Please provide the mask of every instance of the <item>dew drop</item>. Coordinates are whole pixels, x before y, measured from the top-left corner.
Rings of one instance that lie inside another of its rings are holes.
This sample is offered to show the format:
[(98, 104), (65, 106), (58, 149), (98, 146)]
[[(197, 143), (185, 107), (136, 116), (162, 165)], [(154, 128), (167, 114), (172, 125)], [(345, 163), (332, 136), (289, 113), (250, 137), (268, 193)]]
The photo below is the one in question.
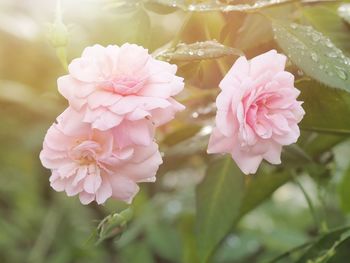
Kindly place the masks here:
[(311, 57), (314, 62), (318, 62), (319, 60), (319, 59), (316, 53), (312, 52), (311, 55)]
[(344, 71), (345, 70), (339, 67), (336, 67), (336, 72), (339, 78), (343, 79), (341, 80), (346, 80), (348, 78), (347, 73)]
[(203, 56), (204, 55), (204, 51), (202, 50), (198, 50), (197, 53), (198, 56)]
[(312, 36), (312, 40), (315, 42), (318, 42), (319, 41), (321, 37), (317, 34), (313, 34)]
[(327, 54), (328, 57), (333, 58), (337, 58), (338, 57), (337, 53), (333, 52), (331, 52)]
[(293, 29), (297, 29), (298, 25), (297, 27), (297, 24), (293, 23), (289, 25), (291, 26), (290, 27)]

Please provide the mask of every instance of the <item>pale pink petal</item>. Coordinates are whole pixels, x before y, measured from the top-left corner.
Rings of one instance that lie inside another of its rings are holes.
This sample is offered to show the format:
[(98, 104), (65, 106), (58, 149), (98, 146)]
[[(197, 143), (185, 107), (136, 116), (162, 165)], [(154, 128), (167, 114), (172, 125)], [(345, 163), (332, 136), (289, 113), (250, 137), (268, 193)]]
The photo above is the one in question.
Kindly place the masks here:
[(106, 200), (112, 196), (112, 188), (108, 178), (106, 177), (108, 176), (104, 176), (102, 180), (102, 181), (101, 185), (96, 193), (96, 201), (98, 204), (102, 204), (106, 202)]
[(95, 199), (95, 195), (94, 194), (90, 194), (85, 192), (80, 192), (79, 196), (80, 202), (84, 205), (86, 205), (90, 203)]
[(139, 190), (139, 188), (136, 183), (126, 177), (118, 176), (110, 176), (110, 181), (112, 188), (112, 196), (117, 199), (124, 201), (127, 203), (131, 203), (132, 200)]
[(89, 168), (89, 174), (85, 177), (84, 182), (84, 190), (88, 193), (95, 194), (101, 185), (102, 181), (102, 177), (101, 179), (99, 168), (91, 166)]
[(294, 86), (294, 76), (285, 70), (286, 57), (273, 50), (256, 57), (248, 61), (243, 57), (237, 60), (220, 84), (221, 92), (217, 97), (216, 104), (218, 109), (216, 117), (216, 127), (210, 137), (208, 149), (208, 153), (231, 153), (232, 157), (243, 172), (247, 174), (256, 172), (263, 158), (273, 164), (279, 164), (282, 146), (295, 143), (300, 135), (300, 131), (298, 125), (305, 113), (301, 106), (302, 103), (296, 100), (300, 92)]

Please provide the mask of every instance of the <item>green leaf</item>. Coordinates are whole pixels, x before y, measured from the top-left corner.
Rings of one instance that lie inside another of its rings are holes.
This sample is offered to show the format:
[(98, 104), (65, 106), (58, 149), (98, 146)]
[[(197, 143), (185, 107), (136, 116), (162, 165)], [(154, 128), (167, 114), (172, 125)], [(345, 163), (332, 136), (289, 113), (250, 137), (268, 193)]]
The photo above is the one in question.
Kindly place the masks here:
[(214, 59), (226, 56), (233, 55), (241, 55), (243, 54), (240, 50), (225, 46), (221, 44), (215, 40), (209, 40), (211, 41), (198, 42), (190, 44), (181, 43), (174, 47), (163, 51), (155, 56), (159, 59), (162, 59), (168, 61), (191, 61), (209, 59)]
[(123, 263), (131, 263), (129, 262), (136, 263), (155, 263), (152, 253), (150, 248), (146, 242), (138, 241), (137, 241), (128, 246), (120, 251), (120, 255), (121, 261)]
[(295, 64), (307, 74), (317, 80), (331, 87), (345, 90), (350, 92), (350, 81), (349, 77), (350, 67), (350, 59), (343, 54), (343, 52), (334, 45), (331, 40), (310, 26), (306, 26), (294, 23), (287, 23), (277, 20), (273, 20), (273, 28), (276, 39), (279, 45)]
[(161, 142), (167, 146), (172, 146), (177, 144), (185, 140), (190, 138), (198, 133), (202, 127), (199, 125), (191, 124), (193, 125), (184, 125), (173, 132), (167, 135)]
[[(338, 8), (338, 4), (333, 4), (331, 5), (325, 5), (308, 7), (303, 9), (303, 15), (307, 21), (317, 30), (321, 32), (325, 35), (330, 38), (333, 43), (339, 48), (345, 52), (350, 54), (350, 32), (349, 28), (343, 20), (338, 14), (337, 10)], [(347, 12), (340, 12), (345, 14)], [(347, 14), (350, 14), (349, 10)]]
[[(272, 30), (271, 29), (271, 25), (267, 19), (259, 14), (251, 14), (246, 17), (242, 26), (239, 31), (238, 36), (236, 39), (234, 46), (247, 50), (267, 42), (273, 38)], [(256, 29), (259, 28), (259, 30)]]
[(301, 127), (302, 129), (320, 132), (336, 133), (341, 134), (350, 134), (350, 111), (350, 95), (346, 92), (342, 90), (329, 88), (314, 81), (303, 81), (296, 84), (297, 88), (301, 90), (301, 95), (299, 96), (299, 100), (304, 101), (303, 107), (306, 113), (301, 123)]
[(155, 252), (163, 258), (169, 260), (173, 262), (179, 262), (182, 254), (181, 247), (180, 236), (177, 230), (172, 226), (168, 224), (157, 222), (153, 222), (147, 226), (147, 237), (150, 247), (152, 247)]
[(145, 45), (147, 45), (150, 39), (151, 34), (150, 29), (151, 31), (151, 23), (150, 18), (148, 14), (144, 9), (140, 8), (135, 14), (134, 17), (136, 25), (136, 33), (137, 31), (136, 38), (136, 42)]
[(145, 8), (150, 11), (155, 12), (155, 13), (163, 15), (172, 13), (178, 10), (175, 7), (163, 5), (158, 3), (149, 2), (145, 2), (147, 3), (144, 3)]
[[(301, 257), (296, 263), (300, 263), (311, 262), (320, 263), (325, 262), (334, 255), (334, 250), (343, 240), (343, 236), (349, 229), (349, 227), (345, 227), (333, 231), (326, 234), (318, 238), (315, 242)], [(321, 260), (326, 259), (323, 261)]]
[(350, 176), (350, 166), (345, 172), (338, 187), (338, 191), (340, 200), (341, 207), (343, 210), (344, 211), (348, 213), (350, 212)]
[(213, 251), (218, 244), (225, 236), (231, 228), (235, 219), (238, 215), (244, 188), (244, 176), (234, 163), (230, 157), (227, 157), (217, 160), (210, 164), (204, 179), (196, 189), (196, 201), (197, 211), (196, 218), (198, 254), (199, 254), (200, 262), (206, 262)]
[(244, 196), (242, 201), (242, 205), (240, 208), (240, 217), (241, 217), (261, 203), (269, 197), (270, 197), (273, 192), (291, 179), (291, 175), (288, 171), (279, 169), (271, 169), (271, 166), (265, 165), (259, 169), (257, 174), (249, 177), (246, 184), (246, 188), (244, 192)]
[(339, 243), (335, 249), (335, 253), (333, 256), (327, 263), (334, 263), (345, 262), (349, 261), (350, 255), (350, 249), (349, 251), (350, 243), (350, 237), (347, 237), (347, 238)]
[(295, 0), (282, 0), (278, 1), (272, 0), (260, 0), (256, 1), (252, 4), (234, 4), (233, 0), (226, 3), (218, 1), (208, 0), (200, 1), (196, 1), (199, 3), (195, 3), (187, 0), (150, 0), (150, 1), (168, 6), (177, 7), (185, 11), (194, 12), (200, 12), (217, 11), (226, 12), (239, 11), (243, 12), (260, 10), (260, 9), (278, 5), (285, 4), (289, 3)]

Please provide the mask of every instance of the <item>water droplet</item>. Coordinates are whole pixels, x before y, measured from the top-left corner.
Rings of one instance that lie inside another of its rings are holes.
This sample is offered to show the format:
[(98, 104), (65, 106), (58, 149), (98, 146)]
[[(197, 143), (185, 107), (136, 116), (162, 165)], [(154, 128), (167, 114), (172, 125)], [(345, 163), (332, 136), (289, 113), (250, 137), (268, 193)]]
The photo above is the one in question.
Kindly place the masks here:
[(204, 55), (204, 51), (202, 50), (198, 50), (197, 53), (198, 56), (203, 56)]
[(344, 4), (340, 5), (337, 11), (338, 11), (338, 15), (348, 23), (350, 23), (350, 4)]
[(339, 78), (344, 79), (342, 80), (346, 80), (348, 78), (347, 74), (344, 70), (344, 69), (341, 68), (336, 66), (336, 72)]
[(319, 34), (314, 34), (316, 33), (312, 34), (312, 40), (316, 42), (318, 42), (321, 38)]
[(198, 118), (199, 116), (199, 114), (197, 112), (193, 112), (192, 114), (192, 118)]
[(327, 54), (328, 57), (333, 58), (337, 58), (338, 56), (336, 52), (331, 52)]
[(292, 29), (297, 29), (298, 25), (294, 23), (291, 23), (290, 26)]
[(311, 57), (314, 62), (318, 62), (319, 60), (318, 55), (314, 52), (312, 52), (311, 55)]
[(333, 48), (334, 46), (332, 42), (328, 39), (327, 43), (326, 41), (326, 46), (329, 48)]

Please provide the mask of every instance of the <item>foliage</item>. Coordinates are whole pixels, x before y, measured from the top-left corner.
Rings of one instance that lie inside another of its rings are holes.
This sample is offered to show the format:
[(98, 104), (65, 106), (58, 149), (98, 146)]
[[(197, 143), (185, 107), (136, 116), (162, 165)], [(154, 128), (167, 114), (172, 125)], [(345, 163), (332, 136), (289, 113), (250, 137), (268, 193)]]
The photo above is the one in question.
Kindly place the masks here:
[[(35, 0), (21, 5), (14, 1), (1, 1), (0, 6), (0, 73), (0, 212), (0, 262), (92, 263), (97, 262), (182, 262), (186, 263), (219, 262), (346, 262), (349, 255), (349, 212), (350, 162), (349, 158), (350, 112), (350, 43), (349, 5), (344, 2), (307, 1), (155, 0), (62, 1), (62, 14), (57, 8), (55, 20), (51, 17), (56, 7), (52, 2)], [(108, 201), (105, 206), (82, 206), (77, 199), (66, 197), (49, 189), (48, 172), (41, 167), (38, 157), (44, 133), (56, 117), (66, 106), (56, 89), (56, 79), (65, 72), (61, 65), (79, 55), (84, 47), (96, 43), (105, 44), (120, 44), (133, 41), (146, 47), (158, 58), (178, 64), (180, 75), (186, 79), (185, 91), (177, 98), (188, 108), (168, 125), (161, 128), (157, 136), (164, 159), (155, 184), (143, 186), (131, 207), (115, 201)], [(301, 126), (302, 132), (298, 144), (284, 148), (281, 165), (274, 167), (264, 162), (256, 175), (244, 176), (228, 156), (207, 156), (206, 151), (208, 136), (212, 128), (218, 84), (238, 56), (244, 54), (249, 58), (271, 49), (275, 49), (289, 56), (288, 70), (294, 74), (306, 114)], [(53, 25), (43, 26), (43, 22), (53, 21)], [(307, 201), (312, 204), (312, 215), (307, 206)]]

